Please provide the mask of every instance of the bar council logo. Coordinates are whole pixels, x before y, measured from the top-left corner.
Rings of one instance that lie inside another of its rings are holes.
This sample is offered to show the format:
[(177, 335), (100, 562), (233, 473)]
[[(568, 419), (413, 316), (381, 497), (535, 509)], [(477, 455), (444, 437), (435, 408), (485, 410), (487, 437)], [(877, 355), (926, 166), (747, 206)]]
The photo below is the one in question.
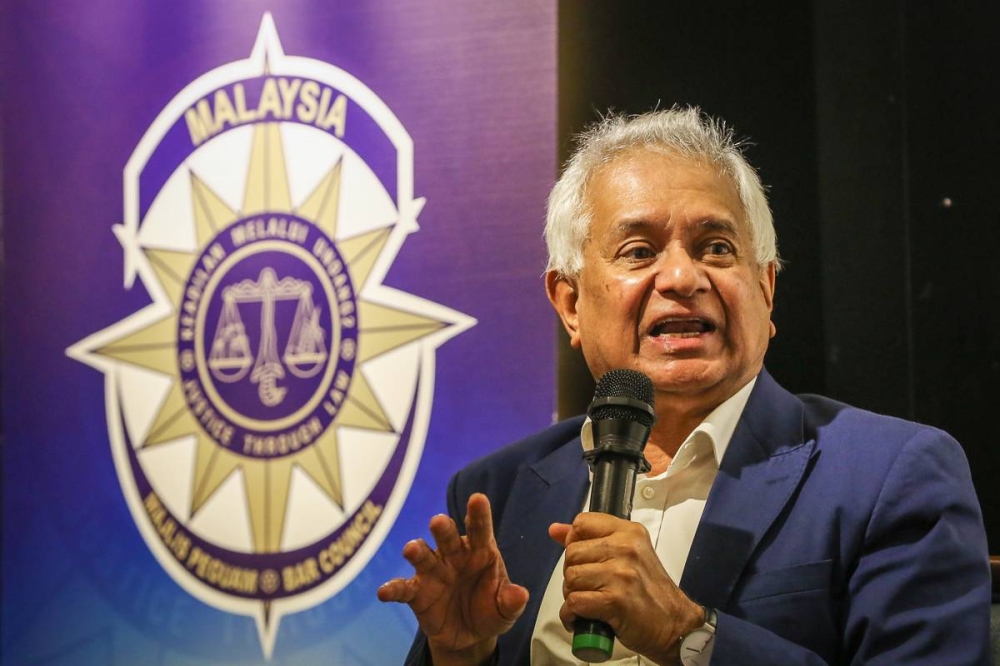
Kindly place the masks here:
[(413, 199), (413, 146), (409, 135), (384, 103), (359, 80), (329, 63), (284, 54), (271, 16), (265, 14), (250, 58), (218, 67), (195, 80), (168, 103), (139, 142), (124, 171), (124, 222), (112, 228), (123, 248), (126, 290), (139, 276), (153, 303), (68, 349), (67, 354), (106, 373), (106, 411), (115, 466), (131, 514), (150, 549), (171, 577), (193, 596), (221, 610), (255, 617), (265, 657), (272, 653), (281, 615), (312, 607), (336, 594), (359, 573), (380, 545), (407, 495), (420, 457), (431, 411), (436, 347), (476, 323), (466, 316), (381, 283), (407, 235), (415, 231), (423, 199)]

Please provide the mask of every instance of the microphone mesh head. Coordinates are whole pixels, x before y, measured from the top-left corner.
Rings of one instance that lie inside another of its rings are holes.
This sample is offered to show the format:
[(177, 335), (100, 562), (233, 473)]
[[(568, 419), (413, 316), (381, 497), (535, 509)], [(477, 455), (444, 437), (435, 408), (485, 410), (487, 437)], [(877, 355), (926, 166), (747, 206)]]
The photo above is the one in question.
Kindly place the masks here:
[[(604, 374), (597, 382), (594, 400), (612, 397), (627, 398), (643, 402), (654, 408), (654, 389), (651, 380), (643, 373), (627, 369), (614, 369)], [(590, 411), (591, 420), (610, 419), (620, 419), (639, 422), (642, 426), (651, 427), (655, 418), (643, 409), (626, 405), (603, 405)]]

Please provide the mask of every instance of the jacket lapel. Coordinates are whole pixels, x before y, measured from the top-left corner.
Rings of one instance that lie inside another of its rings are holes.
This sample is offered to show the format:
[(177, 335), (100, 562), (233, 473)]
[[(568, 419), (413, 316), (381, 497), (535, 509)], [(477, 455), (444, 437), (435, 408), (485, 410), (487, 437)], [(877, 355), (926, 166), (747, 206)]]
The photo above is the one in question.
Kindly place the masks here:
[(800, 401), (777, 384), (766, 371), (762, 370), (721, 464), (707, 501), (679, 586), (696, 602), (723, 609), (727, 606), (737, 582), (762, 539), (800, 484), (814, 448), (814, 441), (803, 442), (803, 407)]
[(507, 634), (501, 637), (501, 655), (524, 655), (526, 661), (539, 606), (550, 578), (563, 549), (548, 536), (548, 526), (554, 522), (570, 523), (583, 507), (589, 481), (587, 466), (583, 461), (580, 441), (578, 437), (533, 465), (520, 468), (515, 478), (498, 530), (498, 546), (505, 559), (511, 581), (524, 586), (531, 592), (528, 605), (522, 617)]

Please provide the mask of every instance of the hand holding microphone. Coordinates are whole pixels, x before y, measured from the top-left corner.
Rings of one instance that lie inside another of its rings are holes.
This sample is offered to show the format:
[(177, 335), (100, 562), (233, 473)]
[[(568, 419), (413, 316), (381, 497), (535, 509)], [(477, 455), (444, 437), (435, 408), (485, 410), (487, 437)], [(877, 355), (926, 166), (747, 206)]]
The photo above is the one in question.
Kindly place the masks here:
[[(636, 371), (622, 369), (606, 372), (598, 382), (594, 397), (587, 414), (591, 418), (594, 448), (584, 453), (593, 474), (590, 511), (608, 514), (626, 520), (630, 518), (637, 473), (649, 471), (649, 464), (642, 455), (655, 419), (653, 384), (648, 377)], [(578, 618), (574, 626), (573, 655), (584, 661), (598, 663), (609, 659), (613, 650), (614, 632), (607, 623), (597, 620)]]
[(673, 663), (678, 660), (680, 638), (704, 623), (704, 609), (684, 595), (667, 574), (643, 525), (629, 521), (637, 474), (649, 470), (643, 454), (654, 421), (653, 390), (650, 380), (640, 373), (627, 370), (614, 370), (601, 377), (588, 413), (592, 421), (593, 450), (585, 454), (593, 472), (590, 511), (578, 515), (571, 525), (556, 523), (549, 528), (550, 536), (566, 547), (563, 589), (565, 600), (559, 614), (564, 626), (573, 630), (573, 655), (592, 664), (610, 659), (616, 638), (627, 648), (657, 663)]

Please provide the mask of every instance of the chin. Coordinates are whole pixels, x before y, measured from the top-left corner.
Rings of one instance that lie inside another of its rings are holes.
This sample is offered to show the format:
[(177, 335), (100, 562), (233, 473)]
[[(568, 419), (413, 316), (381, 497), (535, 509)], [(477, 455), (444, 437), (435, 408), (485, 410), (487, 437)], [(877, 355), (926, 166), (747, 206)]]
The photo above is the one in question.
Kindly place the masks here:
[(723, 379), (723, 375), (714, 368), (708, 367), (703, 363), (687, 362), (680, 362), (670, 365), (673, 367), (657, 369), (647, 372), (657, 391), (669, 393), (688, 392), (698, 392), (716, 385)]

